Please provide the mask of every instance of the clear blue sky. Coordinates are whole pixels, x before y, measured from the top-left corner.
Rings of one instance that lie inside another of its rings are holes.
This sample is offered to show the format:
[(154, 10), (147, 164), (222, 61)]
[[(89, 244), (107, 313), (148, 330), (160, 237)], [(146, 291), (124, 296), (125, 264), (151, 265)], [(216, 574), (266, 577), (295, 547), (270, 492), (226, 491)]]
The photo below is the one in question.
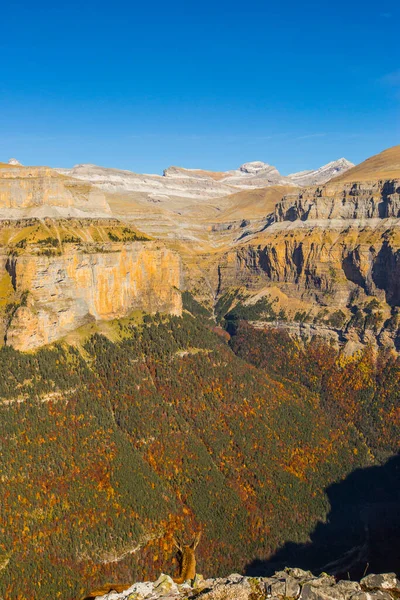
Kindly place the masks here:
[(61, 2), (42, 0), (11, 0), (2, 4), (0, 27), (0, 161), (14, 156), (24, 163), (68, 167), (84, 161), (142, 172), (160, 172), (169, 165), (225, 170), (254, 159), (272, 163), (283, 173), (316, 167), (342, 155), (356, 163), (385, 148), (400, 143), (400, 0), (270, 1), (204, 0), (116, 0), (108, 2), (88, 0)]

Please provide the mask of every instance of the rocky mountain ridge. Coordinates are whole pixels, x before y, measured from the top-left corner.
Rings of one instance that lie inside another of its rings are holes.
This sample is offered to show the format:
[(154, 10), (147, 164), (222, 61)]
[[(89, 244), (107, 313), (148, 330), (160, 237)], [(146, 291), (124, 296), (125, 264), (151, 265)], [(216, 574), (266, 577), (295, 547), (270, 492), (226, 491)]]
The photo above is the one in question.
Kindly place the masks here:
[[(341, 220), (337, 219), (281, 221), (256, 234), (250, 235), (234, 248), (223, 253), (210, 276), (214, 276), (214, 285), (218, 287), (221, 299), (226, 298), (227, 308), (232, 310), (238, 302), (250, 307), (257, 302), (264, 302), (266, 307), (258, 316), (248, 317), (254, 321), (271, 321), (270, 327), (278, 326), (294, 332), (293, 328), (309, 338), (308, 329), (315, 334), (335, 338), (337, 344), (346, 344), (350, 353), (367, 342), (399, 349), (399, 341), (397, 315), (400, 304), (399, 285), (400, 230), (398, 218)], [(267, 308), (271, 301), (275, 305), (272, 312)], [(299, 331), (299, 322), (306, 323)]]
[(354, 165), (343, 158), (328, 164), (315, 171), (297, 173), (283, 177), (275, 167), (260, 161), (245, 163), (237, 169), (225, 172), (216, 172), (178, 167), (170, 167), (164, 170), (163, 176), (155, 175), (142, 175), (127, 171), (113, 169), (87, 164), (77, 165), (71, 169), (56, 169), (60, 173), (89, 182), (108, 192), (120, 193), (129, 192), (140, 192), (150, 194), (157, 200), (157, 195), (161, 195), (160, 200), (166, 196), (175, 196), (200, 199), (221, 197), (242, 189), (252, 189), (261, 188), (272, 185), (286, 185), (293, 186), (314, 184), (314, 182), (323, 183), (332, 177), (350, 168)]
[[(400, 244), (400, 165), (400, 148), (398, 145), (352, 169), (359, 179), (348, 180), (348, 173), (332, 180), (326, 184), (286, 193), (276, 204), (273, 212), (253, 221), (246, 219), (215, 225), (215, 234), (227, 243), (213, 259), (207, 261), (207, 276), (213, 288), (218, 290), (219, 302), (229, 311), (239, 305), (247, 308), (242, 310), (259, 326), (287, 328), (289, 332), (299, 331), (308, 338), (310, 330), (336, 340), (337, 344), (345, 345), (350, 353), (369, 342), (399, 349), (397, 315), (400, 299), (398, 291)], [(265, 312), (250, 310), (251, 305), (265, 303)], [(267, 308), (270, 302), (274, 302), (274, 311)], [(371, 301), (375, 308), (368, 308)], [(299, 323), (306, 323), (300, 329)]]
[(322, 184), (356, 166), (345, 158), (341, 158), (337, 160), (330, 162), (316, 170), (308, 170), (288, 175), (288, 178), (292, 180), (297, 186), (312, 186)]
[(336, 183), (332, 182), (322, 187), (309, 188), (296, 194), (284, 196), (281, 201), (277, 203), (275, 210), (275, 221), (302, 221), (331, 220), (335, 219), (356, 221), (354, 220), (400, 218), (400, 178), (390, 180), (373, 182)]

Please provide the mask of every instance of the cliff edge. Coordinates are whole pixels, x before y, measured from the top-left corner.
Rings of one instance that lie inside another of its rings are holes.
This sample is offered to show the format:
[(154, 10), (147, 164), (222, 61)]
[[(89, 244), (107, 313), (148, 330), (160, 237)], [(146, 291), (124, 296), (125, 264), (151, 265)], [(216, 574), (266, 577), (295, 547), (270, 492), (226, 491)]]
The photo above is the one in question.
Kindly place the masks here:
[(181, 585), (177, 585), (168, 575), (162, 574), (156, 582), (137, 582), (120, 594), (112, 591), (102, 596), (87, 596), (104, 600), (177, 600), (183, 598), (200, 598), (204, 600), (282, 600), (288, 598), (302, 600), (397, 600), (400, 593), (400, 582), (395, 573), (379, 574), (371, 574), (365, 577), (359, 582), (347, 580), (336, 581), (334, 577), (323, 573), (317, 577), (310, 572), (297, 568), (288, 568), (283, 571), (276, 572), (273, 577), (248, 577), (237, 574), (233, 574), (225, 578), (205, 579), (198, 575), (193, 581), (188, 581)]

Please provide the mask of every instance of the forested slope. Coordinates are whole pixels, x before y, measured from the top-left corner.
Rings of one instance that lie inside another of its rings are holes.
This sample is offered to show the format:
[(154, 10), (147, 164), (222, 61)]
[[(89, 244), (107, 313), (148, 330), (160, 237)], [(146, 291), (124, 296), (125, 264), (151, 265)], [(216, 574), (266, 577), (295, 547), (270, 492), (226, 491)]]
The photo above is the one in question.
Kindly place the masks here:
[(229, 348), (225, 338), (203, 323), (204, 316), (177, 318), (146, 317), (141, 325), (120, 324), (118, 342), (96, 334), (79, 349), (63, 343), (27, 355), (6, 347), (0, 350), (0, 461), (0, 595), (6, 600), (20, 598), (78, 598), (93, 587), (110, 580), (121, 582), (150, 578), (175, 569), (172, 536), (180, 532), (204, 531), (199, 551), (199, 570), (210, 576), (243, 570), (252, 559), (269, 557), (287, 541), (303, 542), (318, 520), (324, 520), (330, 506), (323, 490), (358, 467), (369, 465), (395, 451), (399, 415), (395, 403), (400, 363), (388, 357), (378, 358), (377, 369), (366, 354), (345, 363), (331, 349), (321, 346), (306, 352), (276, 333), (266, 339), (244, 324)]

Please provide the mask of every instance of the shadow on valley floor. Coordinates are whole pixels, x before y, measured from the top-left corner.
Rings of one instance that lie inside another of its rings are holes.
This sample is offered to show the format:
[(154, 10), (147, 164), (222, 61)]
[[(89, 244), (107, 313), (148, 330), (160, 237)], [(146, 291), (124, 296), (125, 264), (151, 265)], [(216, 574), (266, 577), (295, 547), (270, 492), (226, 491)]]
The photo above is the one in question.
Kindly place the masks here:
[(342, 578), (360, 579), (366, 570), (368, 573), (393, 572), (400, 573), (400, 453), (387, 461), (384, 465), (355, 470), (344, 481), (333, 484), (326, 489), (331, 507), (326, 523), (319, 522), (310, 536), (310, 542), (304, 544), (286, 543), (270, 560), (256, 560), (247, 566), (246, 575), (268, 576), (287, 566), (300, 567), (318, 573), (324, 571)]

